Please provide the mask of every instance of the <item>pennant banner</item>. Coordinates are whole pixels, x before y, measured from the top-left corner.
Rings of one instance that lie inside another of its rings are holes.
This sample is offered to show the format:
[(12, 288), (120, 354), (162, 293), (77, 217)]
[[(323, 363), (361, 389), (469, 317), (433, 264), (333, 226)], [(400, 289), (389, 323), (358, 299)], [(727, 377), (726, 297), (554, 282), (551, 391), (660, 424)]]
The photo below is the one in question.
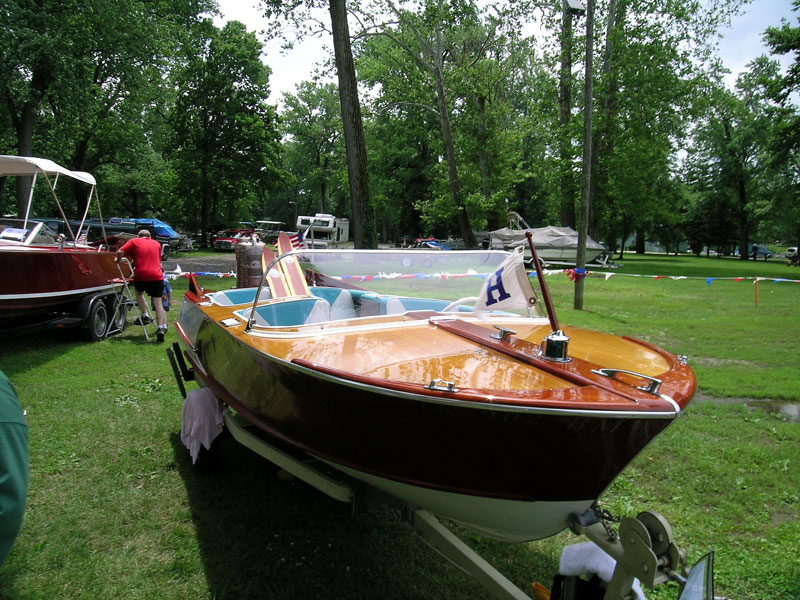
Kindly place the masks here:
[[(747, 281), (770, 281), (774, 283), (800, 283), (800, 279), (772, 278), (758, 276), (716, 277), (661, 275), (652, 275), (625, 273), (618, 273), (603, 271), (590, 271), (578, 269), (562, 269), (552, 270), (544, 269), (542, 273), (546, 276), (565, 274), (572, 282), (582, 278), (602, 278), (606, 281), (613, 277), (633, 277), (650, 278), (656, 280), (664, 279), (679, 280), (704, 280), (709, 287), (713, 281), (732, 281), (736, 282)], [(464, 273), (451, 273), (447, 272), (431, 273), (380, 273), (372, 275), (351, 275), (333, 276), (334, 279), (368, 282), (377, 279), (446, 279), (472, 277), (479, 277), (486, 280), (497, 275), (471, 271)], [(511, 272), (519, 287), (511, 289), (517, 290), (526, 288), (518, 282), (522, 281), (521, 273), (525, 273), (526, 280), (530, 277), (535, 277), (535, 271), (525, 272), (524, 265), (514, 253), (498, 268), (504, 273), (499, 277), (504, 285)], [(191, 272), (194, 276), (225, 277), (235, 277), (235, 272), (205, 272)], [(180, 277), (188, 277), (190, 272), (184, 272), (178, 265), (174, 271), (164, 273), (170, 279), (176, 279)], [(522, 293), (524, 299), (528, 294)]]

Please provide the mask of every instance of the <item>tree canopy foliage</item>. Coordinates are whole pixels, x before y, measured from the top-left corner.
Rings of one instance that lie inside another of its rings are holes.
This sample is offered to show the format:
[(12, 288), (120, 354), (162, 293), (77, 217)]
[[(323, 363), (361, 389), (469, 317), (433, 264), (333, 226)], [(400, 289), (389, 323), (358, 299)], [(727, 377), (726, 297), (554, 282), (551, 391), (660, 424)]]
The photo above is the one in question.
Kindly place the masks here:
[[(97, 177), (105, 215), (160, 217), (189, 232), (206, 232), (242, 221), (279, 219), (292, 228), (297, 214), (327, 212), (353, 219), (360, 246), (424, 235), (461, 238), (469, 245), (480, 243), (481, 232), (505, 226), (507, 209), (519, 211), (531, 225), (576, 224), (582, 166), (585, 15), (563, 13), (563, 2), (447, 0), (260, 0), (272, 37), (288, 30), (290, 37), (338, 35), (335, 55), (321, 69), (339, 73), (340, 86), (311, 78), (275, 105), (268, 103), (270, 68), (281, 56), (264, 54), (265, 39), (238, 22), (215, 25), (213, 0), (90, 0), (84, 1), (14, 0), (0, 14), (0, 65), (6, 109), (0, 116), (0, 152), (48, 157), (70, 168), (91, 171)], [(646, 238), (674, 252), (684, 240), (696, 251), (712, 249), (728, 252), (767, 240), (800, 241), (799, 166), (800, 122), (797, 99), (800, 76), (797, 21), (776, 23), (764, 33), (772, 54), (794, 56), (787, 72), (769, 55), (754, 60), (730, 89), (714, 47), (719, 31), (746, 1), (596, 0), (592, 67), (593, 101), (589, 234), (622, 253), (634, 238), (640, 250)], [(21, 195), (0, 183), (0, 206), (5, 214), (20, 211)]]

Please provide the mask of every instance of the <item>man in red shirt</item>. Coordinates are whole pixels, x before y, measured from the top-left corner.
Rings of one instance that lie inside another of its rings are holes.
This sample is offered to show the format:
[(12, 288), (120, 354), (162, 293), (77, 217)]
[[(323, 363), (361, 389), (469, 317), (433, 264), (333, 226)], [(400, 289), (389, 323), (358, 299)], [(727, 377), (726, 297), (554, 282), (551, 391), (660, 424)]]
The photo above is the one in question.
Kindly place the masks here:
[(134, 285), (136, 292), (136, 300), (142, 315), (143, 323), (147, 325), (150, 321), (144, 296), (145, 292), (152, 298), (158, 298), (155, 307), (157, 326), (157, 342), (163, 342), (167, 327), (166, 322), (166, 315), (161, 300), (164, 286), (161, 262), (161, 245), (157, 241), (152, 239), (149, 230), (144, 229), (138, 232), (138, 237), (127, 241), (117, 252), (115, 261), (119, 262), (125, 256), (133, 260), (134, 268)]

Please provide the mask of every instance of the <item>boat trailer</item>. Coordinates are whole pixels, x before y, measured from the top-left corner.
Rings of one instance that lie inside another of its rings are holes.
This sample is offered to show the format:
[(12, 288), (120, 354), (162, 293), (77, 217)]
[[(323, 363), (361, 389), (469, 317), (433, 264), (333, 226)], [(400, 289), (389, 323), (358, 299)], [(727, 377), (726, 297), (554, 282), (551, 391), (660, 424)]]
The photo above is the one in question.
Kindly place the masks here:
[[(602, 600), (631, 600), (638, 597), (633, 589), (635, 578), (649, 588), (672, 581), (681, 585), (678, 600), (715, 600), (713, 593), (713, 551), (704, 557), (688, 572), (685, 565), (685, 553), (675, 544), (671, 526), (661, 515), (652, 511), (643, 511), (634, 518), (622, 518), (617, 533), (599, 511), (591, 509), (580, 515), (571, 514), (568, 521), (569, 529), (577, 535), (585, 536), (616, 562), (612, 575)], [(354, 506), (372, 504), (388, 505), (398, 508), (410, 526), (434, 545), (441, 554), (478, 582), (497, 600), (533, 600), (529, 596), (455, 535), (431, 512), (357, 481), (352, 485), (333, 478), (315, 466), (318, 460), (308, 455), (298, 457), (267, 441), (235, 415), (227, 411), (223, 415), (224, 425), (236, 441), (290, 474), (338, 501), (350, 503)], [(193, 370), (187, 367), (178, 343), (166, 351), (182, 396), (187, 397), (184, 381), (195, 381)], [(581, 600), (576, 577), (565, 577), (559, 595), (553, 595), (561, 600)], [(533, 586), (536, 600), (549, 600), (550, 592), (537, 584)]]

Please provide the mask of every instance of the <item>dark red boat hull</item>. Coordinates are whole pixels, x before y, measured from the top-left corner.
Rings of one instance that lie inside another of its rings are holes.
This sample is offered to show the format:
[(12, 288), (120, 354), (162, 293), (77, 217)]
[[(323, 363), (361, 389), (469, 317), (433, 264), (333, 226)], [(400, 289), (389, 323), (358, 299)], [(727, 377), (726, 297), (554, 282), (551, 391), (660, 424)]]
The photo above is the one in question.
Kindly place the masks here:
[(115, 289), (121, 285), (121, 277), (112, 253), (81, 248), (35, 247), (0, 247), (0, 320), (10, 325), (16, 320), (32, 317), (40, 314), (72, 309), (85, 295)]
[[(462, 403), (434, 402), (424, 395), (400, 394), (343, 380), (300, 365), (264, 356), (206, 321), (197, 334), (197, 354), (204, 380), (225, 402), (268, 433), (314, 455), (355, 470), (417, 486), (463, 494), (527, 501), (565, 501), (597, 498), (626, 465), (674, 419), (643, 412), (638, 415), (616, 411), (526, 409), (495, 404), (467, 406)], [(558, 390), (567, 402), (577, 389)]]

